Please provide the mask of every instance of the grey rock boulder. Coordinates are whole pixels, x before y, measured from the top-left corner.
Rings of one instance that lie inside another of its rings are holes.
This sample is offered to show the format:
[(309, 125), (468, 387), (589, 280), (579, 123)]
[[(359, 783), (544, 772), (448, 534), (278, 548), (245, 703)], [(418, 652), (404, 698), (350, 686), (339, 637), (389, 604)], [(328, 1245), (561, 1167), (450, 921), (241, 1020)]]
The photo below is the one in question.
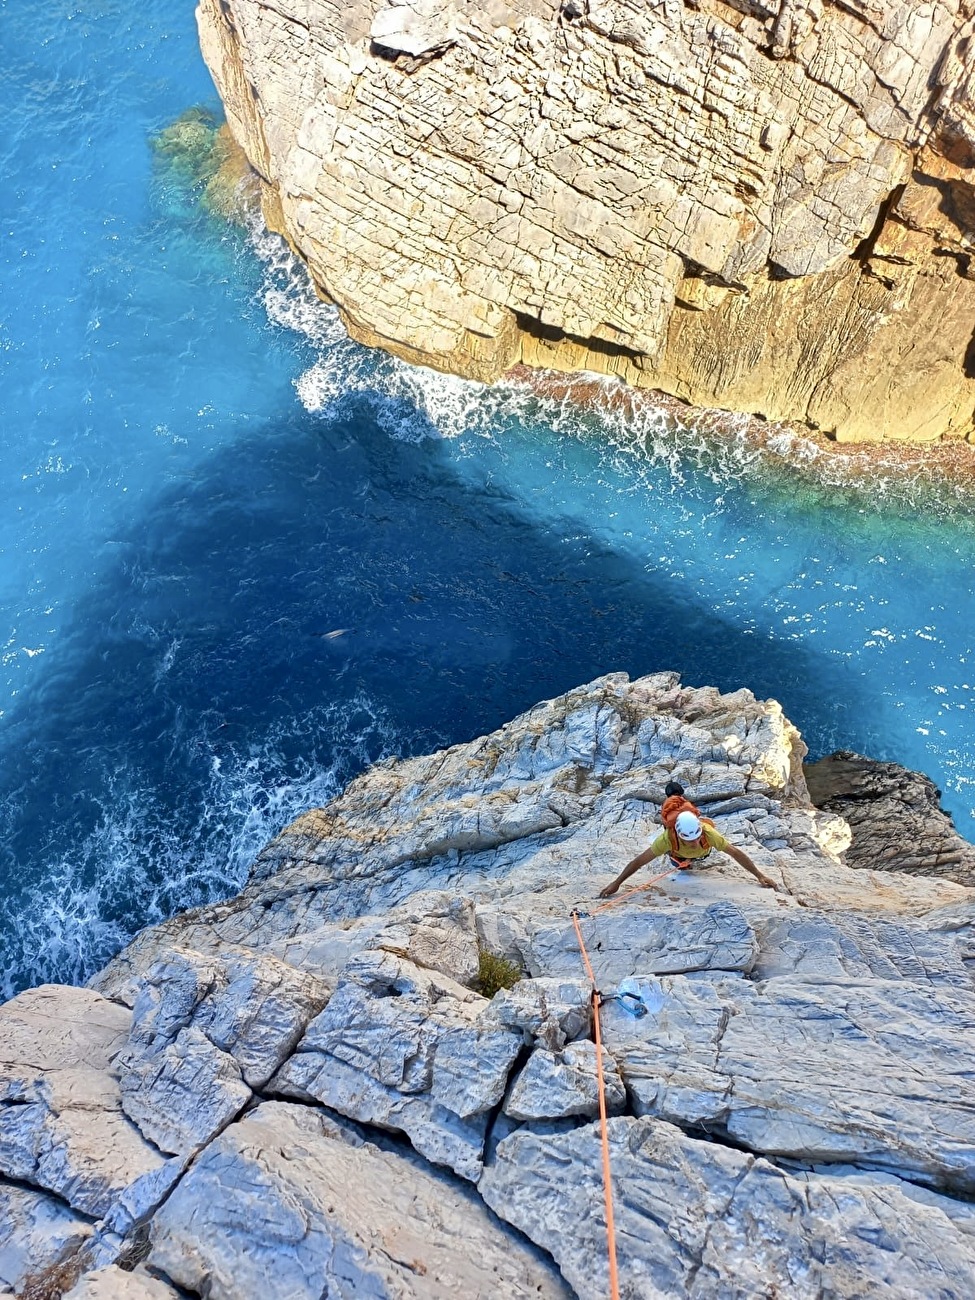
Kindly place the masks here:
[[(649, 1300), (691, 1295), (696, 1300), (746, 1300), (775, 1295), (797, 1300), (878, 1295), (895, 1300), (958, 1300), (970, 1294), (975, 1258), (975, 1207), (913, 1187), (890, 1176), (859, 1174), (850, 1170), (814, 1172), (782, 1169), (752, 1154), (691, 1138), (672, 1126), (649, 1119), (617, 1118), (609, 1121), (621, 1295)], [(567, 1133), (540, 1135), (522, 1129), (502, 1141), (478, 1188), (494, 1211), (538, 1242), (544, 1239), (580, 1300), (603, 1300), (608, 1290), (607, 1249), (602, 1201), (598, 1125), (589, 1125)]]
[(192, 1027), (180, 1030), (175, 1038), (152, 1051), (126, 1050), (120, 1056), (120, 1089), (123, 1108), (142, 1133), (161, 1150), (171, 1154), (190, 1155), (196, 1152), (238, 1114), (251, 1098), (253, 1092), (242, 1079), (239, 1067), (233, 1057), (217, 1049), (201, 1031)]
[[(515, 1080), (504, 1106), (504, 1113), (515, 1120), (530, 1121), (578, 1117), (594, 1118), (599, 1112), (596, 1047), (591, 1041), (569, 1043), (560, 1053), (537, 1047)], [(614, 1059), (603, 1048), (602, 1065), (608, 1114), (620, 1114), (626, 1107), (626, 1091)]]
[(324, 1293), (336, 1300), (521, 1300), (568, 1300), (569, 1293), (550, 1264), (494, 1219), (470, 1188), (414, 1159), (384, 1151), (309, 1107), (268, 1102), (221, 1134), (202, 1154), (154, 1220), (149, 1264), (180, 1285), (215, 1300), (267, 1300), (272, 1277), (274, 1294), (294, 1300), (319, 1300)]
[[(133, 1007), (154, 964), (171, 961), (181, 951), (198, 967), (204, 957), (225, 972), (218, 980), (219, 987), (230, 985), (229, 997), (210, 997), (215, 1012), (221, 1003), (247, 1010), (252, 1027), (264, 1026), (269, 1041), (278, 1042), (282, 1027), (289, 1036), (288, 1009), (318, 1000), (321, 1006), (349, 959), (367, 950), (387, 950), (466, 984), (477, 975), (479, 955), (474, 909), (470, 900), (453, 891), (418, 888), (403, 904), (358, 917), (334, 920), (318, 915), (306, 925), (293, 925), (287, 898), (271, 909), (244, 910), (243, 918), (230, 903), (188, 913), (138, 935), (131, 944), (90, 981), (90, 987)], [(242, 1050), (252, 1051), (259, 1045), (244, 1039), (232, 1047), (219, 1031), (214, 1040), (238, 1056), (249, 1082), (261, 1086)], [(256, 984), (264, 986), (270, 1001), (248, 993), (240, 985), (248, 976), (246, 958), (253, 964), (258, 950), (269, 962), (255, 966)], [(285, 1023), (277, 1024), (279, 1008), (285, 1011)]]
[(310, 1020), (327, 1004), (331, 985), (272, 956), (244, 948), (234, 951), (225, 946), (218, 955), (208, 955), (176, 947), (159, 957), (144, 977), (133, 1010), (131, 1045), (150, 1051), (174, 1041), (189, 1026), (206, 1036), (216, 1049), (234, 1058), (245, 1083), (253, 1089), (263, 1086), (296, 1046)]
[(512, 988), (498, 991), (483, 1018), (508, 1028), (521, 1030), (529, 1042), (537, 1042), (552, 1052), (560, 1051), (567, 1042), (588, 1035), (592, 1022), (592, 995), (588, 981), (565, 978), (520, 979)]
[(92, 1238), (93, 1226), (89, 1220), (73, 1212), (63, 1203), (44, 1193), (28, 1188), (0, 1182), (0, 1294), (18, 1294), (29, 1277), (78, 1256)]
[(320, 924), (310, 929), (284, 935), (270, 944), (270, 950), (291, 966), (334, 980), (354, 956), (366, 951), (385, 951), (401, 956), (417, 965), (446, 975), (458, 983), (470, 983), (477, 976), (479, 964), (479, 945), (475, 912), (472, 902), (454, 892), (421, 889), (401, 905), (375, 915)]
[(8, 1177), (50, 1190), (87, 1217), (102, 1218), (124, 1197), (129, 1211), (137, 1216), (149, 1210), (174, 1170), (123, 1113), (114, 1063), (129, 1027), (130, 1013), (90, 990), (46, 985), (19, 995), (0, 1009), (0, 1171)]
[(147, 1138), (165, 1152), (187, 1155), (195, 1152), (237, 1114), (250, 1099), (253, 1087), (264, 1085), (297, 1044), (309, 1021), (327, 1002), (331, 986), (268, 955), (226, 948), (208, 955), (175, 946), (158, 956), (141, 980), (133, 1009), (129, 1041), (117, 1058), (123, 1108)]
[(415, 57), (440, 53), (456, 43), (458, 35), (456, 26), (457, 12), (451, 0), (390, 0), (386, 7), (379, 10), (371, 23), (370, 36), (373, 43), (392, 54), (402, 53)]
[(479, 965), (479, 949), (475, 910), (471, 900), (449, 893), (437, 895), (426, 892), (418, 895), (389, 914), (387, 921), (370, 945), (373, 949), (390, 952), (403, 957), (420, 967), (446, 975), (458, 984), (469, 984), (477, 977)]
[(172, 1287), (142, 1270), (126, 1271), (112, 1265), (86, 1274), (69, 1292), (65, 1293), (64, 1300), (178, 1300), (179, 1293)]
[(327, 1007), (312, 1023), (297, 1050), (270, 1084), (270, 1091), (319, 1101), (344, 1116), (408, 1134), (418, 1152), (470, 1179), (477, 1179), (489, 1112), (502, 1100), (510, 1071), (523, 1045), (522, 1034), (482, 1019), (488, 1001), (464, 987), (390, 954), (366, 954), (353, 960)]

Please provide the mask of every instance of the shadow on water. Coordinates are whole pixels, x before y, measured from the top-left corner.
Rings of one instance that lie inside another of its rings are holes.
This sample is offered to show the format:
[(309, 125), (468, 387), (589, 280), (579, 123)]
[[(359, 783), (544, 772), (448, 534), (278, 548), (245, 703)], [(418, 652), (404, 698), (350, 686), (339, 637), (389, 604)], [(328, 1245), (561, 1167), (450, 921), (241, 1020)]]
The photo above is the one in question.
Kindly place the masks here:
[(368, 394), (352, 394), (329, 421), (297, 411), (214, 456), (191, 481), (161, 492), (136, 532), (121, 538), (32, 690), (3, 721), (0, 807), (6, 904), (0, 936), (6, 949), (6, 992), (38, 978), (83, 979), (143, 923), (235, 889), (259, 844), (305, 805), (325, 799), (356, 771), (385, 753), (415, 753), (484, 733), (538, 701), (609, 671), (680, 670), (685, 680), (814, 702), (823, 696), (806, 688), (834, 669), (806, 646), (745, 633), (676, 591), (672, 579), (656, 575), (573, 526), (561, 537), (544, 528), (504, 491), (461, 481), (440, 438), (396, 442), (381, 429)]

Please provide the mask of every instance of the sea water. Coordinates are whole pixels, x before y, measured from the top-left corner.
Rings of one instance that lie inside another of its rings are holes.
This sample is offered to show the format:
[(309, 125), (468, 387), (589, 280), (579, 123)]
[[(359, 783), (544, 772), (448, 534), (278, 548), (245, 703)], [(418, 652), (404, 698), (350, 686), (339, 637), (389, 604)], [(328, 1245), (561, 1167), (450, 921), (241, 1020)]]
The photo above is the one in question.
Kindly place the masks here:
[[(209, 211), (198, 178), (158, 147), (160, 132), (197, 105), (219, 108), (197, 49), (191, 0), (6, 0), (0, 7), (6, 115), (0, 146), (0, 352), (3, 358), (0, 443), (0, 994), (46, 979), (82, 981), (142, 925), (238, 889), (259, 846), (298, 812), (326, 800), (368, 762), (475, 737), (535, 703), (604, 672), (678, 669), (685, 681), (777, 697), (817, 756), (841, 745), (919, 768), (935, 778), (961, 831), (973, 837), (975, 513), (961, 492), (879, 468), (869, 485), (839, 483), (835, 466), (795, 439), (769, 455), (727, 429), (720, 437), (651, 407), (581, 409), (510, 382), (486, 388), (414, 368), (354, 345), (277, 239)], [(782, 452), (802, 465), (783, 474)]]

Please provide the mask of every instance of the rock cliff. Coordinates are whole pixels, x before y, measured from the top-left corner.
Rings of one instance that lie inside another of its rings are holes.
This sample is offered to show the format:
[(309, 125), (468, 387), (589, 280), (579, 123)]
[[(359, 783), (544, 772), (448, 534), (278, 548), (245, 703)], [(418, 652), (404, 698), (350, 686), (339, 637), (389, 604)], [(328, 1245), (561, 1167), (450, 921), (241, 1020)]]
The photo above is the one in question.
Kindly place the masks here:
[(846, 865), (942, 876), (968, 886), (975, 886), (975, 847), (958, 834), (949, 815), (940, 808), (941, 793), (929, 778), (893, 763), (878, 761), (842, 749), (804, 768), (812, 804), (842, 817), (851, 828), (851, 843), (845, 854)]
[(844, 440), (973, 436), (975, 280), (971, 260), (975, 213), (975, 7), (970, 0), (351, 0), (199, 0), (201, 43), (235, 135), (264, 183), (265, 216), (297, 249), (355, 337), (419, 362), (489, 381), (515, 364), (606, 371), (690, 401), (804, 422)]
[[(947, 880), (845, 867), (847, 823), (810, 805), (802, 769), (803, 743), (775, 703), (683, 686), (673, 673), (632, 681), (615, 674), (541, 705), (493, 734), (433, 755), (378, 765), (328, 806), (303, 815), (265, 849), (240, 895), (145, 931), (85, 988), (34, 988), (0, 1008), (0, 1293), (37, 1297), (244, 1300), (338, 1297), (605, 1297), (607, 1276), (590, 995), (570, 914), (576, 906), (603, 1002), (603, 1055), (623, 1297), (967, 1298), (975, 1265), (975, 986), (975, 892)], [(594, 896), (655, 833), (664, 784), (674, 777), (777, 885), (768, 891), (724, 855), (596, 913)], [(504, 957), (522, 977), (490, 998), (474, 990), (484, 951)]]

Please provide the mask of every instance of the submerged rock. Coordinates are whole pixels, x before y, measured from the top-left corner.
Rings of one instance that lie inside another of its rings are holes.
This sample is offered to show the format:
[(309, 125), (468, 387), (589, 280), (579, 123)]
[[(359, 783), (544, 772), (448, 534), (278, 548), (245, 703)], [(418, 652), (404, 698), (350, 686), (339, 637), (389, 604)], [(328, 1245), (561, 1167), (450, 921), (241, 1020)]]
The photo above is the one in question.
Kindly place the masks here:
[(953, 1), (824, 4), (819, 0), (647, 2), (624, 0), (310, 0), (291, 10), (263, 0), (202, 0), (198, 12), (202, 47), (236, 137), (261, 180), (266, 217), (304, 258), (321, 293), (337, 303), (352, 336), (415, 361), (489, 381), (516, 364), (608, 372), (696, 403), (804, 422), (844, 439), (971, 437), (975, 387), (970, 352), (975, 293), (970, 244), (975, 148), (969, 6)]
[[(664, 672), (634, 682), (615, 674), (542, 704), (493, 734), (433, 755), (383, 764), (360, 776), (330, 805), (302, 816), (265, 848), (241, 894), (145, 931), (86, 989), (34, 989), (0, 1009), (0, 1279), (16, 1288), (28, 1254), (84, 1270), (75, 1300), (118, 1294), (150, 1300), (177, 1293), (240, 1300), (271, 1295), (425, 1297), (606, 1295), (606, 1266), (592, 998), (571, 913), (575, 910), (600, 994), (622, 1295), (752, 1300), (756, 1296), (967, 1296), (975, 1260), (975, 1096), (968, 1064), (975, 1049), (975, 892), (943, 878), (848, 867), (849, 827), (808, 802), (801, 740), (775, 703), (688, 687)], [(769, 891), (723, 854), (604, 908), (596, 894), (656, 833), (664, 786), (675, 778), (777, 885)], [(525, 973), (489, 1000), (472, 989), (484, 948)]]
[(208, 108), (191, 108), (150, 139), (158, 172), (176, 193), (201, 199), (204, 208), (225, 219), (241, 221), (256, 202), (254, 175), (240, 147), (219, 117)]

